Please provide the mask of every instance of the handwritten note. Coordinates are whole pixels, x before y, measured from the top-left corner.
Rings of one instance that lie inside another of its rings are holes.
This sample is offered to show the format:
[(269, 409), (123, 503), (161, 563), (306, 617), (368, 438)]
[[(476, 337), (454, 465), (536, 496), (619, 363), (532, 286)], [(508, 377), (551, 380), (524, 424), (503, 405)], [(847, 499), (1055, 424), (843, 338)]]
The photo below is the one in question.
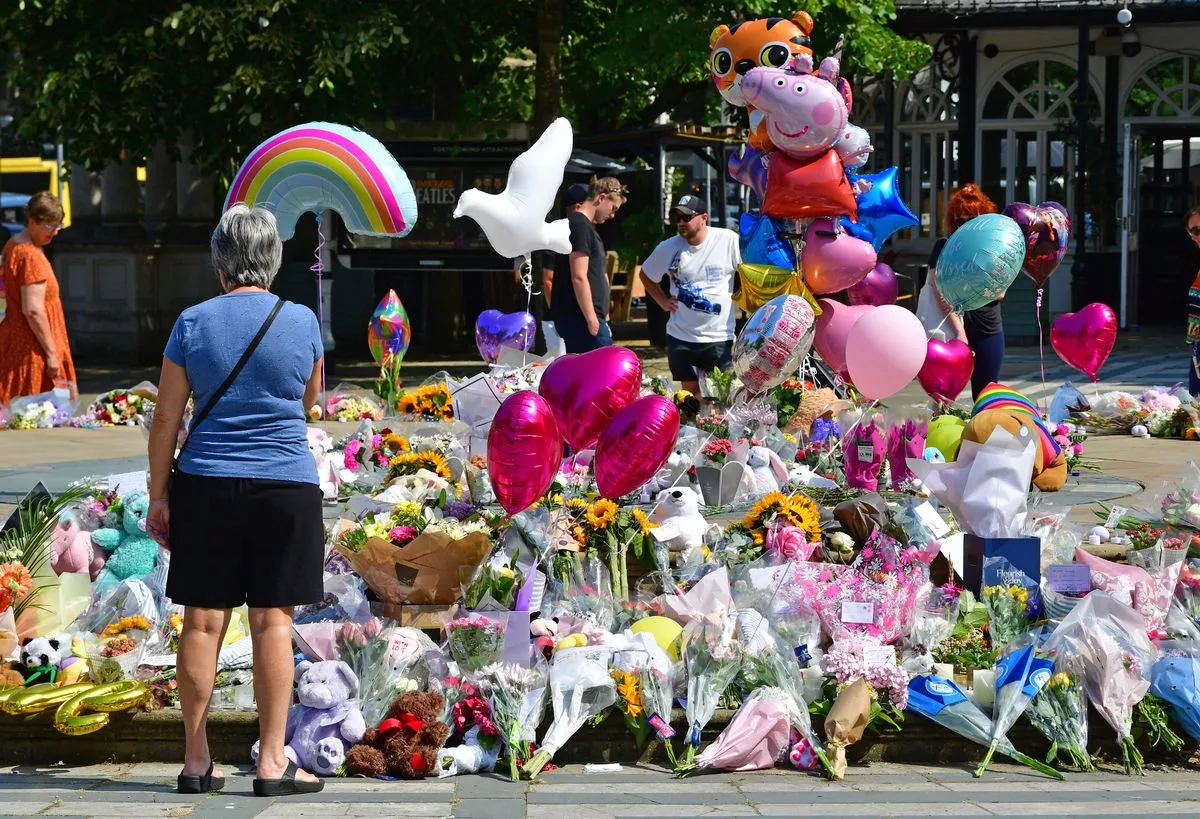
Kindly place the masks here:
[(870, 624), (874, 622), (875, 606), (874, 602), (843, 601), (841, 605), (841, 621), (846, 624)]

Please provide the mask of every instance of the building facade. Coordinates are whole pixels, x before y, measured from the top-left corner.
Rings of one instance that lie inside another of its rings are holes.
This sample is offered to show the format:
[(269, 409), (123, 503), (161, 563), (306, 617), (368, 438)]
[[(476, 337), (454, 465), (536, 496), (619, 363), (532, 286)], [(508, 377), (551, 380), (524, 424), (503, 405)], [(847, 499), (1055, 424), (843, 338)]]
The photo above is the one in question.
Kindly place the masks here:
[[(1072, 250), (1044, 292), (1042, 322), (1092, 301), (1104, 301), (1119, 312), (1123, 326), (1184, 325), (1187, 290), (1198, 264), (1183, 228), (1183, 214), (1200, 202), (1200, 4), (1195, 0), (1156, 2), (989, 0), (898, 0), (898, 29), (924, 37), (933, 47), (933, 59), (910, 77), (859, 77), (853, 119), (871, 131), (876, 148), (871, 167), (898, 165), (909, 205), (922, 223), (894, 239), (891, 247), (899, 271), (917, 277), (935, 241), (946, 233), (943, 223), (947, 198), (960, 184), (977, 182), (997, 203), (1057, 201), (1066, 206), (1073, 219)], [(1036, 294), (1024, 276), (1013, 287), (1003, 308), (1009, 336), (1036, 337)], [(1128, 26), (1117, 20), (1122, 8), (1131, 14)]]

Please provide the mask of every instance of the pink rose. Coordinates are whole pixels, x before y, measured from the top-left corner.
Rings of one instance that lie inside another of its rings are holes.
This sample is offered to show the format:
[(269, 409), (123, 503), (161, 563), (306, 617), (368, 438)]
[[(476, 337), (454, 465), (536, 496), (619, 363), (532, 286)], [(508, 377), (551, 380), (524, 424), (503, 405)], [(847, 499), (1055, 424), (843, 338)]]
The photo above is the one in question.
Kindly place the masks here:
[(1072, 449), (1075, 456), (1080, 456), (1084, 453), (1084, 448), (1082, 444), (1078, 443), (1073, 445)]
[(1063, 424), (1060, 424), (1056, 426), (1055, 434), (1061, 436), (1068, 436), (1071, 431), (1067, 425)]
[(797, 527), (776, 523), (772, 523), (768, 528), (766, 540), (767, 549), (790, 561), (804, 561), (808, 560), (815, 548), (815, 544), (809, 544), (805, 532)]

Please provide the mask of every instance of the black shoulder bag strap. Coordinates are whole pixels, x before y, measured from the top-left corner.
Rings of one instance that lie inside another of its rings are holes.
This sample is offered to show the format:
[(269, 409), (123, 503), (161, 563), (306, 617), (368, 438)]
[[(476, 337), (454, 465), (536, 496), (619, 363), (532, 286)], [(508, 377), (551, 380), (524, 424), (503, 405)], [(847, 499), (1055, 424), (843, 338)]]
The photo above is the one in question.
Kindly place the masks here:
[(178, 451), (172, 465), (172, 472), (177, 470), (179, 460), (190, 439), (191, 435), (208, 416), (236, 379), (263, 339), (285, 303), (283, 299), (279, 298), (250, 343), (223, 383), (214, 392), (207, 403), (194, 418), (187, 436)]

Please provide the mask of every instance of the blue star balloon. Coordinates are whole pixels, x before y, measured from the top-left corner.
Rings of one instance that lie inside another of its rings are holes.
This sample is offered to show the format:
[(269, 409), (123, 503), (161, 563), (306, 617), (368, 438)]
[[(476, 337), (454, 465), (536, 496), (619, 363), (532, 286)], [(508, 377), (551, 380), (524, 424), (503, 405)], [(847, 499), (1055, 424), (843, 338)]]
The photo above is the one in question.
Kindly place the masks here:
[(789, 240), (778, 237), (783, 228), (781, 224), (767, 215), (754, 213), (743, 213), (740, 218), (739, 229), (742, 259), (744, 263), (769, 265), (795, 270), (795, 259), (794, 248)]
[(856, 196), (858, 221), (856, 225), (843, 216), (842, 222), (854, 237), (870, 241), (878, 252), (887, 240), (898, 231), (917, 226), (920, 220), (909, 210), (900, 193), (897, 183), (898, 167), (892, 166), (879, 173), (860, 175), (846, 172), (852, 185), (861, 180), (871, 183), (871, 189)]

